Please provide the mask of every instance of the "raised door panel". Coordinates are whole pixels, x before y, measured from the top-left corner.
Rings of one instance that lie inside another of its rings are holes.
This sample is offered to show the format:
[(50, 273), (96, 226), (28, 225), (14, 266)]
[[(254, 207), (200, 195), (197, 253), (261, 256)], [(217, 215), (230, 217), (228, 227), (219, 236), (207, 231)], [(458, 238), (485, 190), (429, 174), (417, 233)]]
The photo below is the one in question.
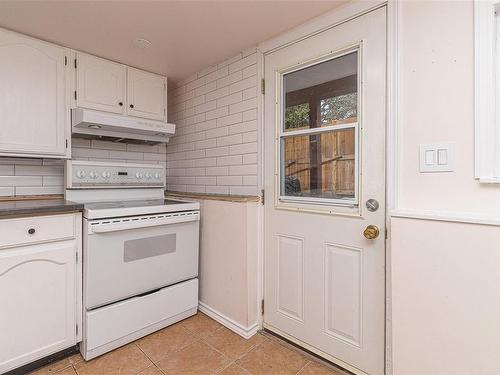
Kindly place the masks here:
[(76, 299), (77, 293), (75, 257), (77, 247), (76, 240), (51, 243), (0, 250), (0, 299), (2, 303), (0, 325), (0, 373), (20, 366), (76, 344)]
[(69, 123), (68, 108), (66, 104), (66, 80), (65, 73), (66, 49), (57, 46), (12, 32), (0, 30), (0, 155), (20, 155), (56, 157), (66, 156), (66, 138), (69, 133)]
[(165, 120), (166, 112), (166, 91), (165, 78), (154, 74), (131, 68), (128, 68), (128, 80), (127, 97), (128, 101), (127, 114), (138, 117), (163, 121)]
[(126, 89), (126, 67), (120, 64), (93, 56), (81, 53), (77, 53), (77, 107), (86, 108), (116, 113), (120, 114), (124, 113)]

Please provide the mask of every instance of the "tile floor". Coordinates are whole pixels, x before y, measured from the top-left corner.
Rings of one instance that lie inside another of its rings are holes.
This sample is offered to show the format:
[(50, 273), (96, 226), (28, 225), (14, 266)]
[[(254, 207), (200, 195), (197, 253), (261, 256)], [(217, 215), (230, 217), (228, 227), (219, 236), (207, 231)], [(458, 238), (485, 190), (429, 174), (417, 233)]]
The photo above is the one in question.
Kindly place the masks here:
[(31, 373), (31, 375), (46, 375), (50, 374), (65, 375), (90, 375), (125, 374), (138, 375), (183, 374), (190, 375), (201, 374), (246, 375), (276, 374), (283, 375), (291, 374), (308, 375), (348, 375), (343, 371), (328, 367), (322, 364), (274, 338), (260, 333), (247, 341), (202, 313), (194, 316), (136, 341), (97, 358), (87, 362), (78, 354), (57, 362)]

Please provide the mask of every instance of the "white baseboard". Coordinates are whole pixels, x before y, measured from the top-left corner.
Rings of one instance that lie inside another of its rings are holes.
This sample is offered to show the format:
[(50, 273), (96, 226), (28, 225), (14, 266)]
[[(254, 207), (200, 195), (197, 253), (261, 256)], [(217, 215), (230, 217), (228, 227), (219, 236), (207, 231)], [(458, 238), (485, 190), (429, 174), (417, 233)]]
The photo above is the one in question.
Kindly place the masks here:
[(253, 324), (249, 327), (246, 327), (238, 323), (221, 313), (200, 301), (198, 309), (205, 314), (229, 329), (246, 339), (248, 339), (257, 333), (260, 328), (257, 322)]

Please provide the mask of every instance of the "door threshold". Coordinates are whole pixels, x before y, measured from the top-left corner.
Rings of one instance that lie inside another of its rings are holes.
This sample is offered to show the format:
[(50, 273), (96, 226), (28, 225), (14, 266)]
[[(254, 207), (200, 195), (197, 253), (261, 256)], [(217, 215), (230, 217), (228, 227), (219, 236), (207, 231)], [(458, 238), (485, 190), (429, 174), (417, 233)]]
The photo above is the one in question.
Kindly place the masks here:
[(342, 375), (368, 375), (367, 373), (348, 364), (328, 354), (281, 331), (263, 322), (263, 329), (261, 332), (267, 337), (278, 341), (286, 346), (290, 347), (295, 350), (299, 351), (307, 357), (326, 366), (338, 372), (340, 371)]

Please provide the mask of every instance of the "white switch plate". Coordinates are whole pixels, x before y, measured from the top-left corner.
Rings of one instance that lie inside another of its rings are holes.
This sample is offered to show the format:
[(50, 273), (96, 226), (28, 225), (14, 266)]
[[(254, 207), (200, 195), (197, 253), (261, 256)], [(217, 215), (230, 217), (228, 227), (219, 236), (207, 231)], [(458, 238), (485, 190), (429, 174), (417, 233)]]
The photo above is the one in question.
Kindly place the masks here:
[(442, 142), (444, 143), (424, 144), (420, 145), (420, 173), (437, 172), (450, 172), (454, 171), (455, 148), (455, 144), (451, 142)]

